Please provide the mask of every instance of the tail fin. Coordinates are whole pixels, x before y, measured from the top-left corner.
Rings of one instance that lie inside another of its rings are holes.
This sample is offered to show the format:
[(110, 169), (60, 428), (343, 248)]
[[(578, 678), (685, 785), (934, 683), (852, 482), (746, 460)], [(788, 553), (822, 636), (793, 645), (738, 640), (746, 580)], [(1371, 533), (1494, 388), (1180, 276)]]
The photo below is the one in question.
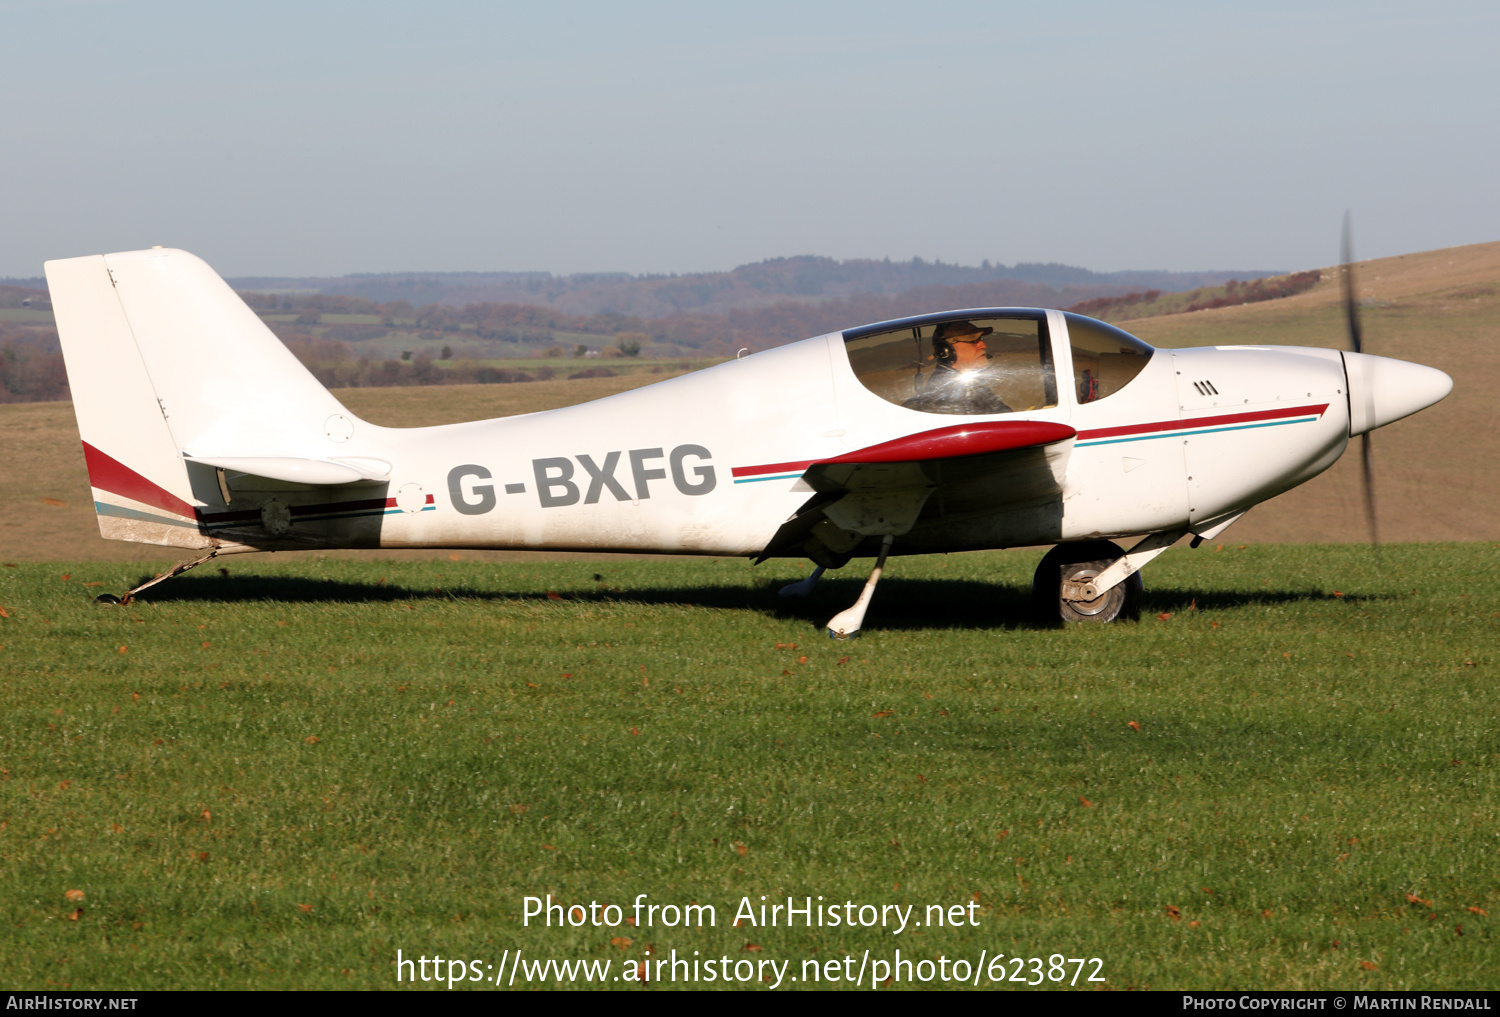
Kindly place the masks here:
[(202, 508), (216, 502), (210, 470), (189, 470), (188, 459), (325, 460), (329, 447), (352, 432), (354, 419), (204, 261), (180, 250), (157, 249), (47, 262), (45, 266), (102, 535), (109, 538), (196, 548), (217, 545), (201, 526)]

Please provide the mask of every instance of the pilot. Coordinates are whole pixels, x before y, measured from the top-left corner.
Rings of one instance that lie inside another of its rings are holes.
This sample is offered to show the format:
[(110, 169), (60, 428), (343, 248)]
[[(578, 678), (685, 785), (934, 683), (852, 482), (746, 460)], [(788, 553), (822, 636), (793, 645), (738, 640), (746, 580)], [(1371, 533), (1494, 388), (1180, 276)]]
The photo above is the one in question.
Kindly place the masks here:
[(917, 395), (902, 404), (908, 408), (931, 412), (983, 415), (1013, 412), (1011, 408), (996, 396), (991, 386), (998, 380), (991, 370), (984, 337), (992, 333), (994, 328), (978, 326), (969, 321), (952, 321), (939, 324), (932, 338), (936, 366)]

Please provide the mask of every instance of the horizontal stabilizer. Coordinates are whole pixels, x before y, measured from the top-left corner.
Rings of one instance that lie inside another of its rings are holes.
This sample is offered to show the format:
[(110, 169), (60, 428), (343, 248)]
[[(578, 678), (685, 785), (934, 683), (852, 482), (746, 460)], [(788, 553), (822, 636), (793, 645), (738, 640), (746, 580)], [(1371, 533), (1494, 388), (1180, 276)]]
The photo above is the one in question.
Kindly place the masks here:
[(288, 457), (214, 457), (184, 456), (186, 461), (201, 464), (235, 473), (246, 474), (286, 482), (313, 485), (338, 485), (366, 481), (383, 481), (389, 479), (390, 464), (371, 459), (339, 461)]

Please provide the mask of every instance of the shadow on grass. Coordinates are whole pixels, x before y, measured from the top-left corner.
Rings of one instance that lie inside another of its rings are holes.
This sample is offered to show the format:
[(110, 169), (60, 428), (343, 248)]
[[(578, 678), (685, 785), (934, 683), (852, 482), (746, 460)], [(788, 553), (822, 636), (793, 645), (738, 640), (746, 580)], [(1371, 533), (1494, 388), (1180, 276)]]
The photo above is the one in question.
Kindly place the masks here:
[[(621, 604), (694, 607), (753, 612), (783, 619), (801, 621), (820, 630), (831, 616), (854, 602), (864, 584), (861, 578), (826, 579), (806, 598), (781, 598), (776, 594), (786, 577), (743, 585), (685, 585), (624, 589), (608, 586), (547, 592), (486, 589), (458, 585), (423, 589), (397, 584), (241, 574), (232, 577), (184, 576), (144, 592), (139, 599), (157, 603), (404, 603), (450, 601)], [(962, 579), (905, 579), (893, 577), (881, 584), (870, 610), (869, 626), (891, 630), (1038, 629), (1059, 627), (1032, 616), (1029, 588)], [(1263, 590), (1249, 592), (1167, 588), (1146, 591), (1142, 615), (1189, 610), (1228, 611), (1248, 607), (1323, 601), (1353, 603), (1385, 598), (1348, 595), (1340, 597), (1317, 591)]]
[(1313, 590), (1307, 590), (1211, 591), (1169, 588), (1153, 589), (1148, 586), (1145, 592), (1142, 613), (1186, 610), (1193, 606), (1198, 610), (1231, 610), (1245, 607), (1319, 602), (1353, 604), (1384, 602), (1395, 598), (1382, 595), (1335, 594)]

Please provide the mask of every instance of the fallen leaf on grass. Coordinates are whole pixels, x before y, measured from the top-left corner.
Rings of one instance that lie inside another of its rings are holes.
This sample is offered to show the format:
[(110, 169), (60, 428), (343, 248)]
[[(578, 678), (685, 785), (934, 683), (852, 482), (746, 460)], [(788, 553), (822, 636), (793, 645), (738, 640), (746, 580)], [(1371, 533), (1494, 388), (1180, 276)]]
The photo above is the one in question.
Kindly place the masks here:
[(322, 740), (316, 736), (311, 735), (304, 739), (304, 744), (309, 745), (313, 745), (318, 743)]
[(314, 906), (307, 904), (297, 904), (296, 906), (305, 913), (309, 913), (314, 910)]
[(1333, 591), (1333, 596), (1336, 598), (1342, 598), (1345, 594), (1341, 591)]
[(557, 850), (553, 845), (545, 844), (541, 846), (544, 850), (553, 851)]
[(1002, 840), (1009, 835), (1009, 830), (1002, 830), (997, 833), (997, 839)]
[(573, 677), (573, 673), (563, 673), (561, 676), (562, 679), (568, 679)]
[(889, 710), (883, 710), (873, 714), (872, 717), (877, 719), (892, 716), (895, 711)]
[(1157, 614), (1157, 619), (1164, 621), (1171, 619), (1171, 613), (1167, 612)]
[(737, 842), (733, 844), (734, 851), (742, 856), (748, 855), (748, 849), (746, 845)]
[(1141, 730), (1141, 726), (1135, 720), (1129, 721), (1127, 726), (1134, 730), (1138, 732)]
[(1472, 913), (1487, 917), (1487, 911), (1477, 906), (1470, 906), (1466, 909)]
[(84, 891), (77, 889), (71, 889), (66, 891), (64, 895), (66, 900), (76, 903), (85, 899), (85, 895)]
[(840, 658), (837, 662), (836, 666), (840, 666), (845, 664), (851, 659), (847, 656)]
[(797, 646), (796, 642), (788, 643), (776, 642), (775, 645), (776, 649), (780, 650), (785, 649), (790, 649), (795, 650)]
[(546, 596), (549, 600), (559, 601), (563, 599), (561, 594), (555, 591), (547, 591)]
[(1204, 893), (1212, 895), (1214, 892), (1211, 888), (1205, 887), (1200, 887)]
[(637, 727), (632, 727), (631, 732), (632, 736), (639, 736), (639, 731)]
[(82, 584), (85, 587), (99, 587), (105, 584), (102, 582), (87, 582)]
[(128, 651), (128, 645), (122, 645), (118, 647), (118, 653), (122, 654), (126, 654)]
[(611, 945), (623, 951), (629, 948), (632, 942), (631, 938), (625, 937), (612, 937), (610, 941)]
[(4, 606), (0, 606), (0, 618), (9, 618), (10, 614), (8, 610)]
[(524, 813), (529, 810), (529, 806), (522, 804), (517, 804), (510, 806), (510, 813), (519, 815)]
[(530, 688), (539, 688), (540, 686), (535, 683), (527, 682), (526, 685)]
[(754, 952), (761, 952), (762, 948), (760, 945), (748, 942), (747, 942), (742, 949), (743, 951)]
[(1360, 961), (1360, 967), (1367, 971), (1374, 971), (1378, 969), (1378, 966), (1372, 962), (1368, 961)]
[(1420, 904), (1431, 907), (1432, 901), (1428, 899), (1422, 899), (1414, 894), (1408, 893), (1405, 896), (1407, 903)]
[(1085, 797), (1081, 796), (1079, 798), (1080, 803), (1086, 808), (1092, 807), (1093, 803)]
[(1167, 905), (1163, 908), (1168, 917), (1175, 921), (1179, 921), (1181, 918), (1181, 912), (1179, 908), (1171, 905)]
[(797, 663), (802, 664), (806, 664), (809, 658), (804, 655), (797, 658)]
[(1188, 923), (1189, 927), (1193, 928), (1197, 928), (1201, 926), (1201, 922), (1197, 920), (1193, 920)]
[(68, 920), (73, 921), (79, 921), (84, 914), (84, 909), (80, 906), (67, 916)]

